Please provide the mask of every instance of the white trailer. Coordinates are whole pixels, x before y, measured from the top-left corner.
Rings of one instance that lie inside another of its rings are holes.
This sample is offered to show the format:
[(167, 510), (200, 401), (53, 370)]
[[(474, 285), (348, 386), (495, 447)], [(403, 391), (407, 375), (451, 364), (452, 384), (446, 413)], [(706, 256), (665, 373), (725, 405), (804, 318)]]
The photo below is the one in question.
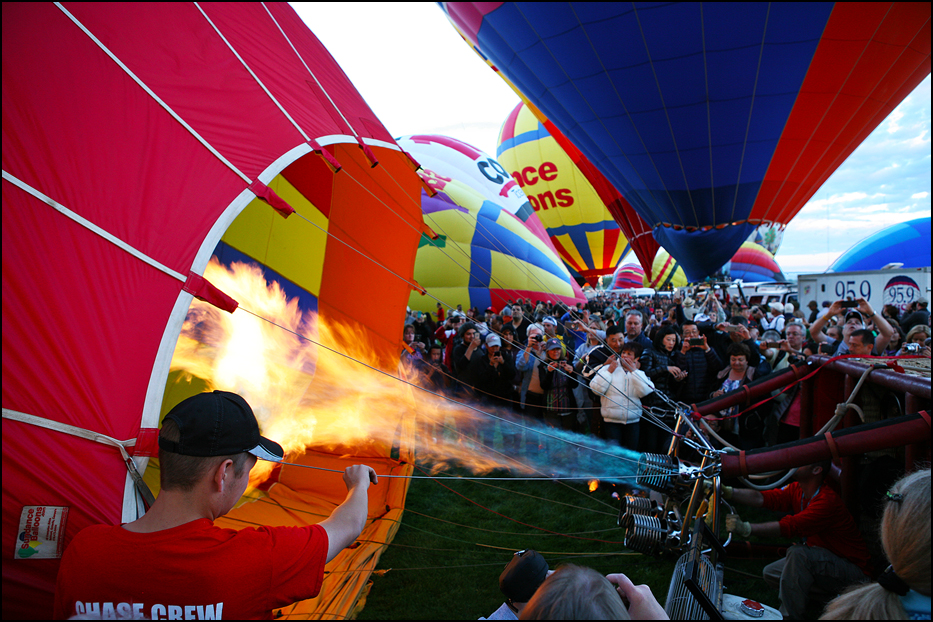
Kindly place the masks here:
[(909, 304), (921, 297), (930, 298), (931, 292), (931, 267), (910, 269), (901, 268), (867, 271), (808, 274), (798, 276), (798, 296), (801, 307), (805, 309), (807, 304), (814, 299), (821, 308), (824, 301), (866, 299), (876, 311), (880, 312), (885, 304), (897, 306), (902, 313)]

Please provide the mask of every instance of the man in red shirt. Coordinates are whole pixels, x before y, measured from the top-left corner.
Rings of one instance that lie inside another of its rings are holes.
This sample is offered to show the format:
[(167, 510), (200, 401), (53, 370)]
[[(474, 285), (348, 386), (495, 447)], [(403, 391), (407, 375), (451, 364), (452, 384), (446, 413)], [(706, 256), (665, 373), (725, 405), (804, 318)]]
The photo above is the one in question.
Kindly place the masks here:
[(322, 523), (305, 527), (249, 527), (238, 531), (214, 526), (212, 521), (232, 510), (248, 486), (249, 472), (258, 458), (280, 462), (285, 455), (280, 445), (260, 435), (258, 424), (248, 403), (239, 394), (217, 391), (196, 395), (181, 402), (166, 415), (159, 438), (161, 492), (148, 512), (136, 521), (119, 526), (99, 525), (88, 527), (74, 537), (62, 557), (55, 596), (54, 617), (59, 620), (77, 615), (90, 618), (212, 619), (272, 618), (273, 609), (318, 595), (323, 579), (324, 565), (358, 537), (366, 523), (368, 486), (377, 482), (376, 473), (366, 465), (349, 466), (343, 476), (349, 492), (344, 502)]
[(831, 466), (830, 460), (817, 464), (799, 467), (795, 473), (793, 482), (780, 489), (761, 491), (725, 487), (724, 497), (749, 506), (766, 508), (788, 514), (778, 521), (752, 524), (742, 521), (738, 515), (731, 514), (726, 517), (726, 529), (741, 537), (752, 535), (795, 539), (799, 542), (789, 548), (785, 557), (764, 567), (763, 574), (765, 581), (778, 588), (781, 601), (780, 610), (785, 618), (803, 619), (810, 594), (836, 595), (849, 585), (869, 579), (871, 571), (870, 554), (852, 516), (833, 489), (823, 481)]

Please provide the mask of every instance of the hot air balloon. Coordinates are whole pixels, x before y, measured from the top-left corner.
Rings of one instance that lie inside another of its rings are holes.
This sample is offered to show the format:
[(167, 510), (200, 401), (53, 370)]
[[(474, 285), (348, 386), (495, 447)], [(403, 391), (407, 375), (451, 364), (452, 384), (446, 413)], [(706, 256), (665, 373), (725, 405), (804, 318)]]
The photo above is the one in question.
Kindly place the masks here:
[(729, 4), (509, 3), (441, 3), (456, 29), (596, 166), (652, 228), (657, 241), (682, 264), (690, 281), (701, 280), (717, 271), (760, 224), (786, 224), (856, 147), (930, 71), (930, 7), (928, 3), (753, 3)]
[(726, 271), (733, 280), (742, 280), (750, 283), (787, 281), (785, 277), (773, 256), (760, 245), (750, 242), (745, 242), (726, 267)]
[(869, 270), (879, 270), (891, 263), (902, 263), (904, 268), (918, 268), (930, 266), (931, 232), (931, 222), (929, 218), (921, 218), (888, 227), (860, 241), (840, 256), (829, 268), (827, 272), (839, 272)]
[(600, 197), (578, 168), (524, 103), (520, 103), (511, 113), (504, 123), (498, 139), (497, 159), (503, 164), (525, 193), (564, 262), (577, 274), (592, 285), (600, 275), (612, 273), (629, 248), (625, 237)]
[[(3, 4), (2, 331), (4, 618), (49, 617), (60, 549), (84, 526), (133, 521), (144, 509), (128, 471), (143, 471), (155, 452), (160, 416), (183, 397), (201, 389), (194, 383), (166, 388), (174, 349), (194, 297), (206, 300), (217, 313), (237, 318), (264, 311), (232, 297), (204, 276), (211, 257), (252, 262), (330, 323), (353, 326), (356, 338), (387, 366), (395, 364), (422, 220), (420, 201), (421, 182), (407, 158), (321, 44), (287, 4)], [(407, 488), (405, 479), (385, 481), (370, 491), (371, 514), (359, 548), (335, 558), (320, 597), (291, 607), (296, 614), (349, 616), (376, 558), (397, 528)], [(313, 507), (331, 508), (346, 495), (338, 476), (286, 466), (276, 473), (267, 503), (245, 503), (228, 516), (251, 516), (234, 525), (316, 522)], [(335, 451), (310, 451), (300, 460), (335, 467), (353, 460), (404, 473), (407, 468), (391, 457), (392, 437)], [(366, 294), (379, 304), (362, 304), (348, 280), (371, 283)], [(43, 515), (42, 535), (30, 536), (21, 526)], [(411, 458), (402, 438), (402, 461)]]
[[(455, 180), (443, 182), (444, 190), (433, 197), (421, 194), (425, 222), (437, 234), (434, 239), (423, 233), (416, 261), (414, 275), (416, 282), (427, 290), (432, 296), (424, 296), (412, 291), (409, 307), (429, 312), (437, 299), (449, 306), (459, 305), (484, 309), (491, 306), (497, 309), (518, 298), (560, 300), (571, 305), (580, 302), (579, 289), (555, 253), (509, 212)], [(430, 179), (431, 171), (425, 171), (425, 177)]]
[(645, 278), (644, 270), (636, 262), (629, 260), (619, 266), (613, 274), (612, 283), (610, 289), (640, 289), (644, 287), (643, 282)]
[(497, 160), (462, 141), (442, 136), (409, 136), (397, 138), (398, 144), (422, 164), (424, 183), (440, 193), (436, 197), (422, 196), (424, 219), (435, 239), (427, 233), (422, 234), (415, 271), (415, 281), (431, 294), (425, 297), (413, 291), (409, 303), (412, 309), (432, 311), (437, 299), (450, 307), (457, 304), (484, 309), (491, 306), (497, 309), (518, 297), (540, 300), (560, 300), (571, 305), (585, 301), (585, 297), (563, 263), (525, 194)]
[(688, 282), (683, 269), (676, 260), (667, 253), (664, 249), (660, 249), (654, 261), (652, 268), (652, 276), (649, 280), (647, 274), (644, 281), (644, 286), (657, 290), (668, 290), (680, 287), (686, 286)]

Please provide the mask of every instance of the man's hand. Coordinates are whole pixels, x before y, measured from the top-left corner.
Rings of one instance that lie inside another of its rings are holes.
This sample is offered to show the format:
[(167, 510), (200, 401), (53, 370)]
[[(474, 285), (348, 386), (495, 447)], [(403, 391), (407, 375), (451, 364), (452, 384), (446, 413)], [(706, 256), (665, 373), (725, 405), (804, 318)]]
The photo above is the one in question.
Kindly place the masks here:
[[(725, 500), (729, 500), (732, 498), (734, 489), (730, 486), (721, 485), (720, 489), (722, 496)], [(704, 494), (708, 495), (712, 489), (712, 480), (704, 480), (703, 482)]]
[(748, 537), (751, 533), (751, 524), (748, 522), (742, 521), (739, 515), (735, 514), (728, 514), (726, 517), (726, 530), (740, 537)]
[(608, 361), (608, 370), (611, 375), (614, 371), (619, 367), (619, 356), (612, 356)]
[(635, 620), (666, 620), (670, 619), (653, 595), (649, 587), (643, 584), (637, 586), (625, 575), (620, 573), (606, 575), (609, 582), (616, 586), (617, 591), (625, 604), (631, 618)]
[(687, 373), (679, 368), (672, 366), (668, 366), (667, 371), (673, 376), (676, 381), (680, 381), (686, 378)]
[(373, 469), (366, 465), (358, 464), (347, 467), (344, 472), (343, 479), (348, 490), (352, 490), (358, 486), (362, 486), (362, 490), (368, 490), (369, 485), (378, 483), (377, 475)]
[(859, 298), (855, 300), (858, 304), (857, 308), (861, 313), (866, 320), (870, 320), (875, 313), (872, 308), (868, 301), (863, 298)]

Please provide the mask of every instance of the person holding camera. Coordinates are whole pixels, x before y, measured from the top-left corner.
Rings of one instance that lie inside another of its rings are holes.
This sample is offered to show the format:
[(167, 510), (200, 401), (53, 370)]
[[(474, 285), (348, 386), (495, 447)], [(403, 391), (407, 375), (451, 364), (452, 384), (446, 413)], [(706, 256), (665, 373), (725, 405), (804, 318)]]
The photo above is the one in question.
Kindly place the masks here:
[(677, 367), (687, 373), (682, 385), (679, 400), (687, 404), (694, 404), (707, 399), (711, 391), (711, 386), (713, 375), (725, 366), (717, 351), (708, 345), (707, 336), (702, 336), (696, 323), (692, 321), (686, 321), (683, 325), (683, 344), (675, 358)]
[(909, 331), (905, 337), (903, 345), (897, 354), (900, 355), (920, 355), (931, 358), (931, 349), (929, 343), (931, 332), (930, 327), (925, 325), (916, 325)]
[[(830, 318), (844, 315), (842, 331), (843, 338), (834, 352), (835, 355), (850, 354), (850, 337), (855, 331), (867, 328), (865, 324), (866, 318), (873, 323), (879, 334), (874, 340), (873, 347), (874, 352), (883, 352), (894, 334), (894, 329), (882, 315), (876, 313), (864, 298), (860, 298), (854, 301), (839, 300), (834, 302), (826, 315), (817, 319), (810, 327), (810, 336), (816, 344), (824, 343), (837, 344), (822, 332)], [(872, 354), (861, 354), (867, 356)]]
[(571, 416), (574, 412), (574, 405), (572, 397), (572, 388), (577, 384), (573, 367), (569, 364), (564, 356), (563, 346), (560, 340), (556, 338), (551, 338), (545, 344), (545, 366), (540, 375), (540, 382), (545, 395), (544, 419), (547, 426), (565, 429), (572, 429), (574, 420)]

